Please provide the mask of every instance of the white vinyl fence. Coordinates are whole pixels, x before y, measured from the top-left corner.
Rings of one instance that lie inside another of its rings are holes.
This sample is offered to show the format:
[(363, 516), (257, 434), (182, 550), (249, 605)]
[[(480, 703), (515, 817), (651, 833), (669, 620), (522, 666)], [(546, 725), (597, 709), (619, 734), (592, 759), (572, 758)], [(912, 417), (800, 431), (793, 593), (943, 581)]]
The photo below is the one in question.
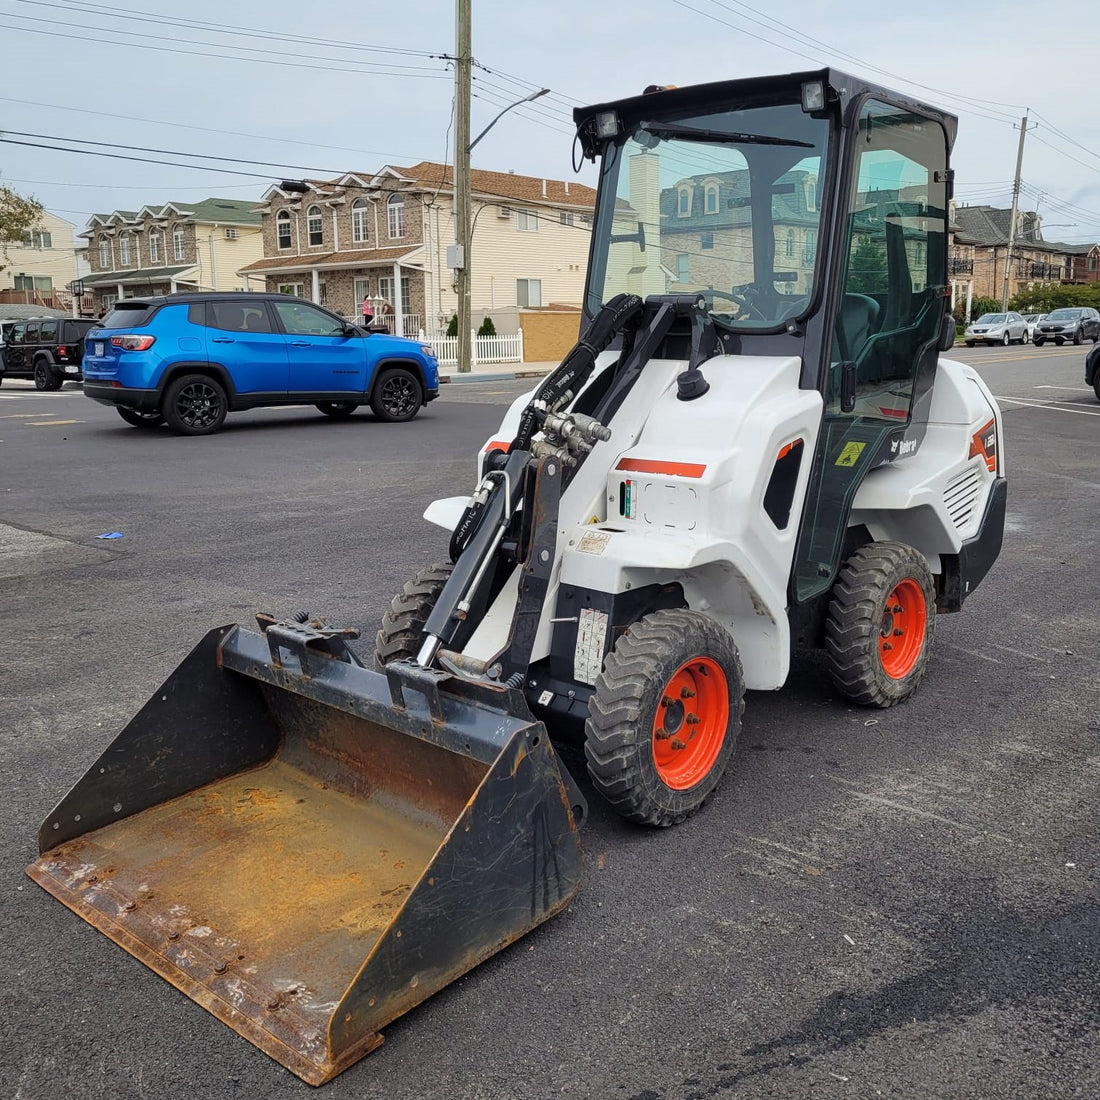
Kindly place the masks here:
[[(474, 364), (482, 362), (523, 362), (523, 334), (521, 329), (514, 335), (477, 336), (473, 337), (472, 360)], [(444, 363), (457, 363), (457, 338), (440, 335), (431, 337), (430, 342), (439, 362)]]

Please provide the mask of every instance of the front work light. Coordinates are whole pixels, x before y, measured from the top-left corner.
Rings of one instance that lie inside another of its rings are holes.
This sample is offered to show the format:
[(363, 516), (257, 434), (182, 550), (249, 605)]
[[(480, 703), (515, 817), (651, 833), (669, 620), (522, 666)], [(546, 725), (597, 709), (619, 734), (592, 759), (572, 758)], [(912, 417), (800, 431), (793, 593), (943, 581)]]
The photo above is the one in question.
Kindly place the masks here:
[(825, 106), (825, 89), (822, 81), (808, 81), (801, 86), (801, 103), (803, 112), (810, 113), (823, 110)]
[(617, 113), (613, 110), (598, 112), (595, 117), (595, 127), (597, 139), (602, 140), (612, 139), (619, 133), (620, 125)]

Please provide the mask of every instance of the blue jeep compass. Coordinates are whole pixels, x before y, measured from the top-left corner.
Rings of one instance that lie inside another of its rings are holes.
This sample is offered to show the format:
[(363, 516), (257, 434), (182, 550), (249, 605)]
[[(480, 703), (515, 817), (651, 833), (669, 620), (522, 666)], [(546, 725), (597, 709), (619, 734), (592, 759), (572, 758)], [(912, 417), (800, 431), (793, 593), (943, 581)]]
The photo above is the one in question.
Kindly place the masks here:
[(416, 341), (362, 329), (311, 303), (284, 294), (240, 293), (188, 293), (121, 300), (85, 337), (84, 394), (101, 403), (115, 406), (125, 422), (138, 427), (155, 427), (165, 422), (178, 434), (205, 435), (219, 430), (228, 412), (258, 407), (310, 403), (331, 418), (347, 418), (362, 404), (369, 404), (376, 417), (388, 421), (408, 421), (439, 392), (437, 363), (431, 348)]

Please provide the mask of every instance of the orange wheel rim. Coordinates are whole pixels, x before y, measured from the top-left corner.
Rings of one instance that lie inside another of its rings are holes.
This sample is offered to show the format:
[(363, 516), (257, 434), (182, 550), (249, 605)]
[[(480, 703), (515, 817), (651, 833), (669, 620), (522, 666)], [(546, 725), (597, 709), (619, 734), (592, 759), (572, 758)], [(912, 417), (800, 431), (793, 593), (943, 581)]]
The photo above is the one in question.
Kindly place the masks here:
[(730, 707), (726, 677), (720, 665), (710, 658), (696, 657), (684, 663), (667, 682), (658, 701), (652, 732), (652, 751), (657, 774), (665, 785), (675, 790), (685, 790), (694, 786), (708, 774), (719, 755), (727, 733)]
[(884, 672), (893, 679), (902, 679), (914, 670), (923, 649), (927, 620), (927, 606), (924, 592), (919, 583), (912, 579), (902, 580), (889, 594), (884, 605), (879, 638), (879, 652)]

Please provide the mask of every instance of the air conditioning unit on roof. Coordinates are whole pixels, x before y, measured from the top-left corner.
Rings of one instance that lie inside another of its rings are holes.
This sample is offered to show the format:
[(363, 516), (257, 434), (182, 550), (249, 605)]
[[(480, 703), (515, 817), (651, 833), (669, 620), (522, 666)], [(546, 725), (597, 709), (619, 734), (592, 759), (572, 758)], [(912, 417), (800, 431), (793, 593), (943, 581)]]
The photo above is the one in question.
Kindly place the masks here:
[(503, 205), (497, 207), (497, 216), (501, 218), (510, 218), (512, 215), (512, 208), (508, 206)]
[(238, 228), (228, 227), (224, 231), (225, 238), (231, 240), (237, 239), (239, 235)]

